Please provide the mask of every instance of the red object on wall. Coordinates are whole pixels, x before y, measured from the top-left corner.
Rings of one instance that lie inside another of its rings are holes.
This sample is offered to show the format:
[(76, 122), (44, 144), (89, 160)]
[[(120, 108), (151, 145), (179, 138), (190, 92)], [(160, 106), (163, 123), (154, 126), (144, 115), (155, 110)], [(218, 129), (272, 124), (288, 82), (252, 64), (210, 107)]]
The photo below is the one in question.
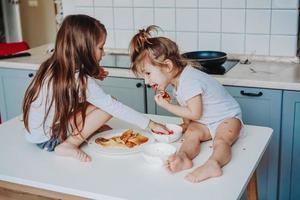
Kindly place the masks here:
[(5, 43), (0, 43), (0, 55), (7, 55), (12, 54), (29, 49), (29, 46), (26, 41), (25, 43), (24, 41), (22, 42)]

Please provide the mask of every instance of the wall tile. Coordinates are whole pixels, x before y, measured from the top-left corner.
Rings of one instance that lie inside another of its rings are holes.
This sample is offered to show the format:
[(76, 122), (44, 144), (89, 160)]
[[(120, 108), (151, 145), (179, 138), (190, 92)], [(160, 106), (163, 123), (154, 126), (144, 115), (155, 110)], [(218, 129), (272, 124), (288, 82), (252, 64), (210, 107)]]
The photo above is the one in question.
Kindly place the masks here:
[(298, 11), (296, 10), (272, 10), (271, 32), (271, 34), (279, 34), (296, 35), (298, 31)]
[(136, 30), (140, 29), (144, 27), (146, 27), (150, 25), (154, 24), (154, 12), (153, 8), (134, 8), (134, 26)]
[(198, 49), (201, 50), (209, 50), (218, 51), (220, 50), (221, 38), (221, 34), (219, 33), (199, 33), (198, 37), (199, 37)]
[(275, 9), (298, 9), (299, 4), (299, 0), (272, 0), (272, 8)]
[(114, 4), (112, 4), (112, 0), (94, 0), (94, 4), (95, 6), (104, 7), (110, 7)]
[(246, 41), (245, 52), (246, 54), (261, 55), (268, 55), (269, 53), (269, 49), (270, 35), (261, 35), (247, 34), (246, 37)]
[(157, 7), (175, 7), (175, 0), (154, 0), (154, 6)]
[(220, 32), (221, 30), (221, 10), (219, 9), (199, 9), (199, 23), (198, 28), (199, 32)]
[(297, 37), (295, 36), (285, 36), (273, 35), (271, 36), (270, 45), (270, 55), (273, 56), (296, 56), (297, 42)]
[(198, 27), (197, 15), (198, 17), (197, 9), (176, 9), (176, 30), (181, 31), (197, 31)]
[(196, 0), (183, 0), (185, 1), (181, 0), (176, 0), (176, 7), (185, 8), (185, 7), (192, 8), (196, 8), (198, 5), (198, 1)]
[(221, 0), (198, 0), (198, 4), (199, 8), (220, 8), (221, 6)]
[(113, 16), (113, 9), (112, 7), (108, 8), (110, 7), (105, 8), (97, 7), (95, 9), (95, 18), (99, 20), (104, 24), (106, 28), (111, 29), (115, 28), (114, 27)]
[(105, 51), (105, 48), (113, 48), (117, 47), (115, 45), (115, 34), (113, 29), (107, 29), (107, 36), (104, 48)]
[(75, 10), (76, 11), (72, 14), (81, 14), (90, 15), (88, 16), (94, 17), (94, 11), (93, 7), (76, 7)]
[(233, 33), (244, 33), (245, 29), (245, 9), (223, 9), (222, 12), (222, 32)]
[(176, 36), (176, 40), (180, 50), (183, 52), (188, 51), (194, 51), (198, 50), (198, 41), (197, 37), (198, 37), (196, 32), (177, 32)]
[(113, 5), (116, 7), (132, 7), (133, 5), (133, 1), (131, 0), (113, 0)]
[(155, 8), (154, 13), (154, 23), (159, 26), (164, 30), (169, 31), (175, 31), (175, 9), (173, 8)]
[(230, 53), (243, 54), (244, 52), (244, 34), (227, 34), (223, 33), (221, 37), (221, 47), (222, 51), (227, 52), (225, 53)]
[(252, 33), (269, 34), (270, 30), (271, 11), (272, 10), (247, 10), (246, 13), (246, 32), (248, 33)]
[(165, 37), (168, 38), (173, 41), (176, 42), (176, 32), (168, 31), (160, 31), (158, 35), (159, 36)]
[(222, 0), (221, 3), (222, 8), (245, 8), (246, 6), (246, 1), (244, 0)]
[(129, 43), (131, 40), (133, 36), (134, 32), (131, 30), (115, 30), (115, 38), (116, 36), (115, 41), (116, 45), (114, 45), (118, 48), (126, 48), (126, 50), (129, 46)]
[(133, 0), (133, 6), (136, 7), (153, 7), (154, 5), (154, 4), (153, 0)]
[(247, 8), (271, 8), (271, 0), (247, 0), (246, 4), (247, 6)]
[(93, 6), (93, 0), (75, 0), (75, 2), (74, 2), (76, 6)]
[(114, 8), (114, 19), (115, 29), (133, 29), (133, 12), (132, 8)]
[(254, 50), (256, 55), (277, 56), (296, 56), (298, 31), (299, 0), (74, 0), (62, 1), (72, 5), (64, 6), (64, 15), (75, 14), (86, 14), (96, 18), (103, 22), (109, 32), (105, 47), (127, 48), (130, 40), (133, 35), (138, 29), (145, 28), (151, 24), (159, 25), (163, 31), (159, 35), (167, 37), (178, 42), (185, 51), (189, 51), (194, 49), (209, 50), (220, 50), (228, 53), (251, 54)]

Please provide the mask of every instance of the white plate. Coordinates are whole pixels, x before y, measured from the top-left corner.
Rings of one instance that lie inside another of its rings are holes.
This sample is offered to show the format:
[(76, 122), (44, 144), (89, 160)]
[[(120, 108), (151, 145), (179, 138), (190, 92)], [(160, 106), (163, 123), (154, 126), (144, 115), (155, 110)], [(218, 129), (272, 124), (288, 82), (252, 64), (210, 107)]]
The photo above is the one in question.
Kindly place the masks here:
[(89, 143), (88, 148), (92, 148), (94, 151), (105, 154), (114, 155), (124, 155), (128, 154), (137, 153), (141, 151), (143, 146), (146, 144), (153, 143), (154, 141), (154, 139), (151, 133), (143, 130), (134, 130), (132, 131), (137, 132), (149, 138), (147, 142), (132, 148), (112, 147), (104, 147), (100, 145), (95, 143), (95, 139), (99, 137), (102, 137), (107, 139), (115, 136), (119, 136), (127, 130), (129, 129), (114, 129), (106, 131), (105, 131), (98, 133), (91, 138), (89, 140), (88, 145)]

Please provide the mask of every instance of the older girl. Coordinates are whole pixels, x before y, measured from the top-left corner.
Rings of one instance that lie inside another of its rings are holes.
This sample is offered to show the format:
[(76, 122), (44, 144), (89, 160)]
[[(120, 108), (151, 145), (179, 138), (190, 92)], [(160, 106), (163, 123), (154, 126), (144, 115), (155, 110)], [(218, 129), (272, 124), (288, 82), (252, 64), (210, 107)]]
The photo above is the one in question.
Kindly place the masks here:
[(159, 130), (168, 133), (164, 126), (153, 122), (142, 114), (126, 106), (114, 99), (103, 91), (101, 87), (96, 83), (95, 78), (103, 78), (103, 73), (99, 76), (99, 72), (103, 71), (99, 64), (104, 52), (103, 46), (104, 46), (107, 32), (103, 24), (91, 17), (84, 15), (70, 15), (63, 21), (62, 25), (57, 34), (54, 52), (51, 57), (44, 62), (40, 67), (25, 94), (23, 106), (23, 117), (26, 130), (26, 137), (28, 141), (35, 143), (40, 147), (49, 151), (54, 151), (59, 155), (73, 157), (82, 161), (90, 161), (91, 157), (78, 148), (88, 137), (102, 126), (113, 116), (117, 117), (125, 121), (135, 124), (144, 129), (148, 128)]

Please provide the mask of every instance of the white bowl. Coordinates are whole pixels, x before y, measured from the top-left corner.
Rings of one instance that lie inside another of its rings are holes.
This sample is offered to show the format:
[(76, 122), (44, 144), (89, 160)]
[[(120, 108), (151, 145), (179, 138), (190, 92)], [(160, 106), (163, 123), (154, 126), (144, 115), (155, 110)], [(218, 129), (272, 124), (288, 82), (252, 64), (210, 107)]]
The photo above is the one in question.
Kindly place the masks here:
[(166, 126), (168, 129), (173, 131), (173, 134), (169, 134), (169, 135), (153, 133), (154, 138), (159, 142), (167, 143), (171, 143), (177, 141), (180, 137), (181, 139), (182, 133), (182, 127), (178, 125), (174, 124), (166, 124)]
[(172, 145), (164, 143), (150, 143), (152, 144), (145, 145), (142, 150), (142, 154), (147, 163), (159, 166), (162, 166), (169, 156), (173, 155), (176, 151), (176, 148)]

